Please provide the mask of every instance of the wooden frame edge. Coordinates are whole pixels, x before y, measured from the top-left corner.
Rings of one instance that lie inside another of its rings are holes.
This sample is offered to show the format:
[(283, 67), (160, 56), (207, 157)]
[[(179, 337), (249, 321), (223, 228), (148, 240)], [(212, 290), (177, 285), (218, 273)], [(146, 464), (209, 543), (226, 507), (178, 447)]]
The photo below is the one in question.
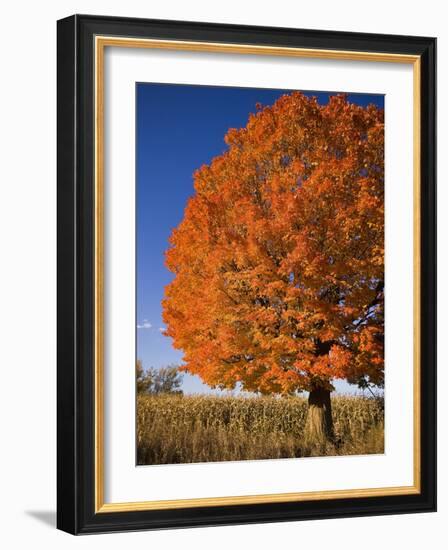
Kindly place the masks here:
[[(420, 279), (421, 257), (420, 237), (421, 141), (420, 133), (421, 101), (420, 93), (421, 75), (421, 57), (417, 55), (359, 52), (350, 51), (232, 44), (194, 41), (166, 40), (127, 38), (97, 35), (95, 39), (94, 49), (95, 67), (95, 362), (95, 486), (94, 509), (95, 513), (123, 512), (149, 510), (183, 509), (196, 507), (305, 501), (420, 494), (421, 490), (421, 454), (420, 435), (421, 431), (420, 388)], [(103, 350), (104, 336), (103, 310), (104, 306), (104, 226), (104, 170), (103, 166), (104, 120), (104, 47), (149, 48), (172, 50), (250, 54), (380, 62), (413, 64), (413, 88), (414, 136), (413, 140), (414, 220), (414, 385), (413, 399), (414, 413), (414, 482), (412, 486), (357, 489), (351, 490), (324, 491), (224, 497), (119, 503), (104, 503), (104, 354)]]

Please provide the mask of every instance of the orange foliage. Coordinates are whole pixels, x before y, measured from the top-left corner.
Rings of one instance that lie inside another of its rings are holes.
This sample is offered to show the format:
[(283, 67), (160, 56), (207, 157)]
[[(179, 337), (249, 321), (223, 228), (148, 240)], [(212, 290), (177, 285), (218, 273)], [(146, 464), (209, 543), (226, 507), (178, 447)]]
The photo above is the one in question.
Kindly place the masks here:
[(331, 388), (332, 379), (344, 379), (359, 384), (383, 382), (384, 286), (384, 134), (383, 111), (372, 105), (365, 108), (349, 103), (344, 95), (333, 96), (325, 107), (297, 92), (282, 96), (273, 106), (261, 108), (251, 116), (245, 128), (229, 130), (226, 136), (227, 151), (194, 173), (195, 193), (186, 206), (183, 220), (171, 235), (165, 264), (176, 276), (167, 287), (163, 305), (163, 317), (176, 348), (183, 350), (186, 371), (199, 375), (208, 385), (231, 389), (239, 382), (245, 390), (267, 393), (287, 393), (319, 387)]

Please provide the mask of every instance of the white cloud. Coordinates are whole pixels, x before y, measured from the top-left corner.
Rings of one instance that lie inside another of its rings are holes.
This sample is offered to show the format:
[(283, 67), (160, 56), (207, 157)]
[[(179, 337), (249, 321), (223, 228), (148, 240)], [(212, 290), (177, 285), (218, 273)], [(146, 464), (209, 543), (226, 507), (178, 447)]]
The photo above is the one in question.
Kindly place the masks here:
[(146, 319), (144, 319), (142, 323), (143, 324), (137, 324), (137, 329), (150, 329), (152, 328), (152, 324)]
[(165, 327), (159, 327), (159, 329), (157, 329), (161, 332), (164, 332), (166, 330)]

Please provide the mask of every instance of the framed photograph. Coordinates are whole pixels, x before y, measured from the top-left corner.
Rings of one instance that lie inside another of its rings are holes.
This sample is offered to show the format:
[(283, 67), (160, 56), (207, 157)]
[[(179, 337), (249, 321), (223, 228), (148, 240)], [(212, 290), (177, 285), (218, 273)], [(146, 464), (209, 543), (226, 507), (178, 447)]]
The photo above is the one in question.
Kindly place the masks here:
[(58, 23), (58, 528), (73, 534), (434, 511), (436, 506), (436, 431), (435, 38), (431, 38), (74, 15)]

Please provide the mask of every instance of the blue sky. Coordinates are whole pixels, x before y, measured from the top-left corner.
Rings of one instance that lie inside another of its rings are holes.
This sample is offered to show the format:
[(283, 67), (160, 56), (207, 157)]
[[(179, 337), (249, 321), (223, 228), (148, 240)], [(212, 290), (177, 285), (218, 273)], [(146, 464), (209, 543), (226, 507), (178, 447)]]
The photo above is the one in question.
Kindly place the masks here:
[[(136, 304), (137, 326), (137, 358), (142, 360), (144, 369), (152, 366), (157, 368), (168, 364), (181, 363), (182, 353), (172, 347), (171, 339), (160, 333), (163, 328), (161, 304), (165, 286), (172, 280), (172, 274), (164, 267), (164, 252), (167, 248), (169, 235), (182, 219), (187, 199), (194, 193), (192, 175), (195, 170), (225, 150), (224, 136), (229, 128), (238, 128), (246, 125), (249, 114), (255, 112), (256, 102), (269, 106), (290, 90), (138, 83), (136, 87), (136, 150), (137, 220), (136, 224), (137, 248)], [(185, 393), (213, 392), (196, 377), (184, 374), (183, 389)], [(384, 107), (384, 95), (349, 94), (349, 100), (363, 106), (372, 103)], [(316, 96), (323, 105), (334, 92), (307, 92), (306, 95)], [(336, 390), (344, 392), (356, 391), (355, 387), (340, 381)]]

